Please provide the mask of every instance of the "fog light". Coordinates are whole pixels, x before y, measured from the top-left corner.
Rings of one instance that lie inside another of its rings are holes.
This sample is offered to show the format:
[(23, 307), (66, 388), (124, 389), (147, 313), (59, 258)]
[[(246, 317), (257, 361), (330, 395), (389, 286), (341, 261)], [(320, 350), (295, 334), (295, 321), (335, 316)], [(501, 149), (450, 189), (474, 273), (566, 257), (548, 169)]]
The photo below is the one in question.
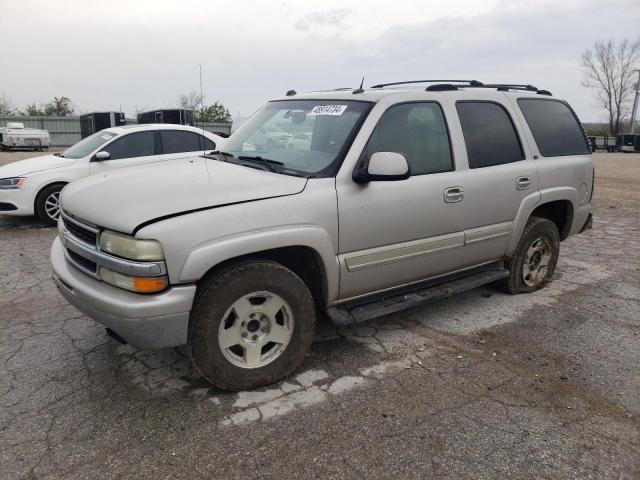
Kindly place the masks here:
[(154, 277), (134, 277), (116, 272), (104, 267), (100, 267), (100, 276), (103, 281), (114, 286), (134, 292), (139, 293), (153, 293), (161, 291), (167, 288), (168, 284), (168, 279), (166, 276)]

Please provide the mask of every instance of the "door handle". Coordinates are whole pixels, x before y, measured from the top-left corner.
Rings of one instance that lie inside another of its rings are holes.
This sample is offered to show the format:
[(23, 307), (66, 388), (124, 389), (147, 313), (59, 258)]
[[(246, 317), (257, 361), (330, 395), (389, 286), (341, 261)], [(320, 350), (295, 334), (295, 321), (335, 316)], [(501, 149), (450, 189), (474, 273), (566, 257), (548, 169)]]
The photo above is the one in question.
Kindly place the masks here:
[(453, 203), (461, 201), (463, 198), (463, 189), (460, 187), (449, 187), (444, 189), (444, 201), (447, 203)]
[(516, 178), (516, 186), (517, 190), (523, 190), (527, 189), (531, 186), (532, 182), (532, 181), (529, 177), (525, 176), (521, 177)]

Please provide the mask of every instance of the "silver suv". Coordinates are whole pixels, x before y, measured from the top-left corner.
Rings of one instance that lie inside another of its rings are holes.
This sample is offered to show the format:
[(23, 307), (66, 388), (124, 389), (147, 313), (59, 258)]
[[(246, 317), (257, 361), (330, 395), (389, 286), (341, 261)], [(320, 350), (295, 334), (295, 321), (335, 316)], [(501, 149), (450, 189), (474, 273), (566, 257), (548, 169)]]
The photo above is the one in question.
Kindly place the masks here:
[[(110, 335), (141, 349), (185, 345), (197, 369), (214, 385), (229, 390), (246, 389), (278, 381), (299, 367), (312, 341), (317, 316), (323, 314), (339, 325), (367, 320), (492, 282), (511, 294), (536, 291), (552, 279), (561, 241), (590, 227), (593, 168), (589, 148), (578, 119), (567, 103), (529, 85), (489, 85), (474, 81), (423, 81), (378, 85), (372, 88), (298, 94), (294, 91), (265, 105), (226, 142), (223, 151), (175, 160), (150, 168), (142, 166), (111, 171), (71, 183), (62, 191), (59, 234), (50, 251), (54, 278), (62, 295), (85, 314), (106, 326)], [(263, 131), (276, 131), (301, 142), (265, 142)]]

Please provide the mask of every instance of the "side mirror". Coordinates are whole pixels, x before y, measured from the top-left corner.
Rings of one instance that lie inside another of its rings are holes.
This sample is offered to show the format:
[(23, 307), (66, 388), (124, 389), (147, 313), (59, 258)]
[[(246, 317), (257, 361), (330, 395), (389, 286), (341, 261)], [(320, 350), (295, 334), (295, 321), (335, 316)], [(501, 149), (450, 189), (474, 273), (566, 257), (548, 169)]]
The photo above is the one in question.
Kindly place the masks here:
[(357, 183), (365, 183), (371, 181), (391, 181), (404, 180), (410, 177), (411, 174), (409, 165), (406, 158), (403, 154), (395, 152), (376, 152), (371, 155), (367, 167), (354, 171), (353, 180)]
[(110, 156), (109, 152), (105, 151), (100, 151), (95, 154), (94, 159), (97, 161), (109, 160)]

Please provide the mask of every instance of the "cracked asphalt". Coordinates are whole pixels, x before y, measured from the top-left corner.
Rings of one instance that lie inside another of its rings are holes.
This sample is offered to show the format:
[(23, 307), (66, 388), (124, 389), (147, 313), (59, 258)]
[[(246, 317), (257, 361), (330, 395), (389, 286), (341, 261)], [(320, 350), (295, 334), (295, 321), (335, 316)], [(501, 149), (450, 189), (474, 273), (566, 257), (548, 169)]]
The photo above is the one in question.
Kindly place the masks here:
[(457, 297), (344, 329), (323, 324), (301, 370), (281, 383), (255, 391), (229, 394), (212, 388), (193, 370), (182, 349), (139, 351), (109, 339), (102, 328), (65, 303), (50, 279), (48, 251), (56, 230), (43, 227), (34, 220), (0, 216), (0, 478), (275, 478), (469, 478), (640, 479), (640, 285), (640, 155), (596, 154), (595, 223), (592, 231), (563, 242), (557, 272), (551, 285), (536, 294), (511, 296), (483, 287)]

